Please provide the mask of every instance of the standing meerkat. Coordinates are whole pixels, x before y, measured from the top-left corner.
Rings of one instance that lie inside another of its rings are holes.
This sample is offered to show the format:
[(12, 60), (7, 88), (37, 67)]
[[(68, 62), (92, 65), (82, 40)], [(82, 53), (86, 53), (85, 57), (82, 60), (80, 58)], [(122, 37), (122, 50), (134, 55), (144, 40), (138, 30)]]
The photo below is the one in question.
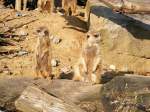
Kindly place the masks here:
[(41, 11), (48, 11), (46, 12), (51, 13), (53, 11), (54, 5), (54, 0), (38, 0), (38, 10)]
[(15, 8), (18, 12), (19, 11), (22, 9), (21, 5), (22, 7), (22, 3), (23, 5), (23, 10), (26, 10), (27, 6), (27, 2), (29, 2), (33, 4), (34, 4), (34, 8), (36, 6), (37, 0), (15, 0)]
[(73, 16), (74, 15), (76, 14), (77, 3), (77, 0), (62, 0), (62, 7), (65, 11), (65, 15), (70, 15), (69, 12), (70, 14), (70, 9)]
[(100, 82), (101, 65), (100, 50), (100, 42), (101, 38), (100, 33), (93, 31), (89, 31), (87, 35), (86, 40), (83, 46), (81, 54), (78, 62), (74, 67), (74, 76), (73, 80), (78, 80), (87, 82), (98, 83)]
[(39, 27), (36, 31), (38, 37), (35, 53), (35, 72), (37, 77), (41, 77), (41, 76), (45, 78), (49, 77), (50, 76), (51, 76), (52, 69), (51, 66), (52, 51), (51, 50), (50, 37), (48, 29), (45, 27)]

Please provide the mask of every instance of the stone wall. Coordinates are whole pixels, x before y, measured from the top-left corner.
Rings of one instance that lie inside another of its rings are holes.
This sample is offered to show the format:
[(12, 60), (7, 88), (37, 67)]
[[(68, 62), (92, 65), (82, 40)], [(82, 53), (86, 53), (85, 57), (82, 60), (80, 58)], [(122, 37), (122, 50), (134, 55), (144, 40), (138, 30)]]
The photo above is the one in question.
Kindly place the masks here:
[(123, 71), (133, 71), (140, 74), (145, 74), (150, 72), (150, 15), (145, 15), (131, 14), (133, 15), (120, 14), (113, 11), (105, 5), (97, 0), (90, 0), (87, 2), (86, 11), (86, 20), (88, 23), (89, 29), (94, 29), (100, 31), (101, 35), (102, 35), (101, 50), (103, 61), (104, 64), (109, 65), (115, 65), (118, 70)]

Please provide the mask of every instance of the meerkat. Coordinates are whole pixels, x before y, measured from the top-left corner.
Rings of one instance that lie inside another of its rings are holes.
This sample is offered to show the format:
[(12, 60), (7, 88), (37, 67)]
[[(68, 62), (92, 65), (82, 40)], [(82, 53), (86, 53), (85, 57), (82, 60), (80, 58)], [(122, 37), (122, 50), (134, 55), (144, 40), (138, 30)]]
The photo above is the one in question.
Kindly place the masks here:
[(18, 11), (22, 10), (21, 9), (21, 5), (22, 1), (20, 0), (16, 0), (15, 3), (15, 9)]
[(87, 34), (85, 43), (84, 44), (82, 48), (82, 50), (80, 56), (80, 57), (77, 63), (74, 67), (74, 76), (73, 80), (76, 80), (88, 82), (99, 83), (100, 81), (101, 66), (100, 49), (100, 43), (101, 37), (99, 32), (93, 31), (89, 31)]
[(21, 7), (23, 3), (23, 10), (26, 10), (27, 6), (27, 2), (31, 2), (32, 4), (36, 5), (36, 1), (38, 0), (16, 0), (15, 3), (15, 8), (18, 12), (19, 11), (22, 9)]
[(44, 11), (48, 11), (46, 12), (51, 13), (54, 7), (54, 0), (38, 0), (38, 10), (43, 12)]
[(70, 9), (73, 16), (74, 15), (76, 14), (77, 3), (77, 0), (62, 0), (62, 8), (64, 9), (65, 13), (65, 15), (70, 15)]
[(50, 36), (48, 29), (45, 27), (39, 27), (36, 31), (36, 33), (38, 37), (36, 46), (35, 55), (35, 72), (37, 77), (42, 77), (46, 78), (50, 76), (51, 76), (52, 69), (51, 66), (51, 60), (52, 56), (51, 58), (52, 53), (51, 48), (50, 39), (49, 35)]

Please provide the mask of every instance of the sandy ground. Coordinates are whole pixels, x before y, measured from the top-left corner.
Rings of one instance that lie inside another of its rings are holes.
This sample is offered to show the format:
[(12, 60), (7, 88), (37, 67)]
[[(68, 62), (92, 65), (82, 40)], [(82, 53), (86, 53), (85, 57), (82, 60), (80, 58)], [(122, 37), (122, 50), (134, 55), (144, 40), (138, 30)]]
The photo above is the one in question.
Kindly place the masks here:
[[(34, 72), (34, 52), (37, 39), (33, 32), (40, 26), (47, 26), (51, 34), (62, 39), (61, 43), (57, 44), (52, 44), (53, 59), (54, 58), (56, 58), (60, 60), (60, 65), (57, 67), (53, 68), (53, 72), (57, 77), (60, 73), (60, 69), (64, 67), (68, 67), (73, 66), (76, 62), (79, 56), (80, 50), (85, 36), (86, 30), (86, 22), (84, 22), (84, 18), (80, 16), (72, 17), (68, 17), (66, 18), (59, 14), (60, 13), (48, 14), (44, 14), (40, 13), (35, 10), (31, 11), (22, 12), (22, 14), (27, 15), (23, 17), (16, 17), (16, 13), (14, 10), (8, 9), (0, 9), (1, 14), (2, 13), (0, 17), (1, 19), (9, 15), (5, 21), (5, 26), (17, 26), (21, 24), (27, 23), (33, 20), (36, 20), (26, 25), (28, 26), (27, 31), (29, 35), (25, 37), (26, 38), (22, 41), (16, 42), (16, 46), (12, 46), (12, 47), (16, 47), (23, 50), (27, 51), (29, 53), (26, 55), (13, 57), (9, 58), (4, 57), (4, 56), (0, 58), (0, 68), (2, 69), (6, 67), (9, 69), (9, 73), (7, 72), (1, 71), (0, 75), (22, 75), (33, 76)], [(21, 30), (22, 27), (16, 30), (15, 33)], [(85, 10), (80, 8), (79, 12)]]

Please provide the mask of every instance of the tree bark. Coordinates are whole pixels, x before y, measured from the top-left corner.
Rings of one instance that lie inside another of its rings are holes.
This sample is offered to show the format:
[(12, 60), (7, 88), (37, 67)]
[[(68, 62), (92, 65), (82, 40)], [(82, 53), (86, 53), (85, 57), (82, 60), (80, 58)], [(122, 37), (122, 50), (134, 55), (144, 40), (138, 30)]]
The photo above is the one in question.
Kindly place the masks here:
[(52, 82), (51, 89), (45, 91), (49, 91), (47, 92), (50, 93), (66, 101), (67, 100), (72, 101), (72, 102), (77, 104), (83, 101), (94, 101), (100, 99), (100, 93), (102, 85), (100, 84), (96, 85), (92, 85), (81, 82), (67, 81), (59, 80), (55, 80)]
[(6, 75), (3, 79), (1, 76), (0, 81), (0, 106), (2, 106), (2, 108), (5, 104), (5, 108), (14, 108), (14, 103), (15, 101), (21, 94), (25, 89), (26, 87), (31, 86), (36, 86), (47, 93), (57, 97), (58, 98), (65, 101), (69, 101), (78, 104), (83, 101), (92, 101), (99, 100), (100, 96), (101, 85), (92, 85), (89, 83), (81, 82), (77, 82), (70, 80), (55, 80), (49, 81), (46, 79), (42, 79), (34, 80), (33, 78), (27, 77), (17, 77), (19, 76), (13, 77), (10, 76), (6, 77)]
[(46, 93), (35, 87), (31, 86), (29, 87), (27, 87), (19, 98), (15, 103), (15, 105), (17, 109), (18, 110), (19, 110), (23, 112), (85, 112), (79, 108), (79, 107), (72, 103), (68, 103), (61, 100)]

